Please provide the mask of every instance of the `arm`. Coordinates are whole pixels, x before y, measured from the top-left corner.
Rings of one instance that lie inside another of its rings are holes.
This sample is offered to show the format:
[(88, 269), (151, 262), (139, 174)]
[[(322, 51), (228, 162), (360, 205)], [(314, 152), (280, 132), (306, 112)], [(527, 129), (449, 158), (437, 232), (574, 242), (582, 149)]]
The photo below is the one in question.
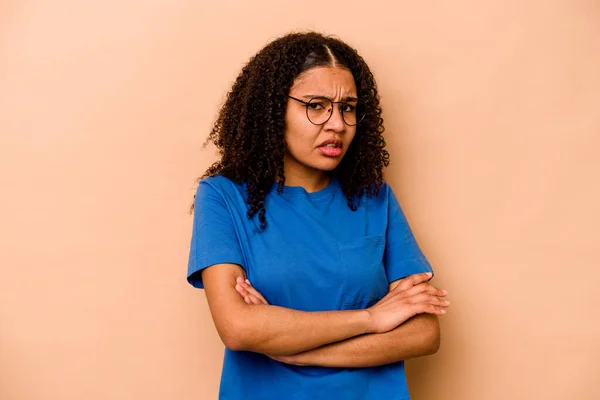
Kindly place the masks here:
[(244, 271), (240, 266), (233, 264), (219, 264), (205, 269), (202, 274), (209, 306), (216, 328), (224, 344), (232, 350), (251, 351), (276, 355), (294, 354), (369, 332), (370, 328), (370, 320), (368, 312), (361, 310), (354, 311), (320, 312), (309, 313), (270, 305), (247, 305), (235, 290), (236, 277), (244, 277)]
[[(428, 314), (420, 314), (405, 322), (393, 330), (382, 334), (367, 334), (352, 338), (288, 357), (283, 357), (278, 361), (299, 365), (306, 365), (328, 367), (350, 368), (371, 367), (388, 364), (416, 357), (434, 354), (439, 349), (440, 341), (440, 334), (439, 323), (436, 315)], [(411, 280), (413, 276), (390, 283), (389, 290), (391, 291), (397, 288), (401, 290), (408, 290), (413, 284)], [(447, 292), (443, 291), (443, 297)]]
[[(306, 365), (328, 367), (349, 368), (372, 367), (388, 364), (416, 357), (430, 355), (436, 353), (440, 345), (440, 333), (439, 322), (436, 315), (428, 314), (418, 314), (391, 331), (380, 334), (368, 334), (355, 337), (285, 358), (279, 361), (287, 362), (298, 365)], [(395, 289), (406, 290), (412, 285), (408, 278), (398, 280), (390, 284), (389, 288), (390, 292)]]
[[(440, 342), (440, 335), (439, 324), (436, 316), (431, 314), (419, 314), (392, 330), (385, 333), (362, 335), (297, 354), (281, 357), (276, 356), (272, 358), (289, 364), (331, 367), (355, 368), (377, 366), (396, 362), (410, 358), (433, 354), (438, 350)], [(245, 283), (240, 280), (235, 288), (248, 304), (267, 304), (262, 295), (253, 288), (249, 283)], [(406, 291), (413, 288), (423, 274), (418, 274), (393, 282), (390, 286), (390, 292), (397, 291)], [(440, 296), (445, 296), (447, 292), (430, 287)], [(446, 311), (440, 311), (439, 315), (443, 315)], [(450, 303), (445, 302), (443, 309)]]
[[(390, 293), (374, 306), (366, 310), (331, 311), (321, 312), (304, 312), (266, 304), (247, 304), (235, 288), (237, 278), (244, 279), (244, 271), (240, 266), (233, 264), (218, 264), (201, 271), (210, 310), (218, 332), (225, 345), (231, 349), (257, 352), (277, 356), (296, 354), (367, 333), (383, 333), (391, 330), (418, 313), (440, 311), (431, 303), (439, 300), (429, 292), (426, 286), (416, 288), (409, 296), (399, 292)], [(431, 276), (422, 273), (418, 279), (425, 281)]]
[(227, 201), (218, 182), (206, 179), (200, 182), (195, 199), (194, 220), (188, 265), (188, 281), (195, 287), (204, 288), (214, 323), (224, 344), (231, 349), (258, 352), (276, 356), (299, 353), (366, 333), (383, 333), (391, 330), (418, 313), (433, 312), (437, 310), (428, 299), (433, 298), (424, 288), (406, 296), (402, 293), (388, 294), (377, 304), (366, 310), (317, 312), (303, 312), (275, 306), (247, 304), (235, 291), (236, 277), (243, 280), (245, 273), (241, 266), (244, 259)]
[(438, 350), (440, 342), (439, 324), (436, 316), (429, 314), (419, 314), (391, 331), (383, 334), (368, 334), (356, 337), (291, 356), (279, 359), (280, 361), (297, 365), (306, 365), (327, 367), (350, 368), (370, 367), (388, 364), (411, 358), (433, 354)]

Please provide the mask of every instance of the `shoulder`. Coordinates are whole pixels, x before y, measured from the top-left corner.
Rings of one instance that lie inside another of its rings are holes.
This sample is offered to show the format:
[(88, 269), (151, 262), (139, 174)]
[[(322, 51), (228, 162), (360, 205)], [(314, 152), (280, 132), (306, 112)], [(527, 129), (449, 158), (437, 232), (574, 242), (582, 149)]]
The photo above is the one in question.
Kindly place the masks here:
[(215, 175), (201, 179), (199, 182), (199, 186), (210, 187), (214, 189), (228, 190), (238, 185), (230, 179), (222, 175), (218, 174), (219, 175)]
[(388, 182), (384, 181), (379, 188), (379, 196), (383, 196), (386, 197), (393, 193), (393, 189), (392, 188)]
[(200, 180), (198, 185), (197, 192), (212, 192), (216, 191), (222, 194), (233, 191), (238, 191), (243, 189), (243, 185), (236, 183), (230, 179), (222, 175), (216, 175), (207, 177)]
[(196, 190), (196, 196), (195, 201), (196, 205), (204, 204), (212, 202), (217, 202), (221, 203), (228, 202), (239, 197), (244, 191), (243, 185), (234, 182), (228, 178), (222, 175), (215, 175), (201, 179)]
[(399, 207), (398, 201), (394, 193), (392, 186), (388, 182), (384, 181), (379, 185), (379, 189), (377, 195), (372, 195), (371, 197), (365, 196), (360, 202), (365, 205), (367, 209), (374, 212), (376, 210), (383, 210), (387, 213), (391, 212), (395, 213)]
[(385, 181), (384, 181), (379, 185), (378, 189), (377, 194), (372, 196), (372, 200), (378, 203), (386, 204), (390, 201), (390, 197), (395, 197), (394, 194), (393, 190), (389, 183)]

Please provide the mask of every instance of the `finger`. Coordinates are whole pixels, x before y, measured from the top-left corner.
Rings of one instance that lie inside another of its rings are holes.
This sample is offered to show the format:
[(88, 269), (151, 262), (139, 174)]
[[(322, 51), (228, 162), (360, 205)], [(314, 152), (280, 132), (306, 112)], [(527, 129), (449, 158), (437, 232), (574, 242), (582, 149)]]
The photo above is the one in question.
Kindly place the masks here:
[(433, 297), (431, 301), (430, 299), (430, 304), (443, 308), (445, 308), (449, 307), (450, 303), (449, 301), (441, 299), (437, 297)]
[[(412, 285), (413, 279), (420, 279), (425, 277), (430, 274), (426, 273), (424, 274), (417, 274), (401, 279), (406, 281), (399, 283), (396, 287), (377, 302), (378, 305), (382, 305), (390, 301), (395, 301), (395, 299), (403, 299), (422, 293), (428, 293), (432, 295), (442, 297), (447, 295), (447, 291), (438, 289), (427, 282), (422, 282), (405, 290), (402, 290), (403, 287), (407, 287), (407, 285)], [(421, 275), (421, 278), (417, 277)]]
[(268, 305), (268, 302), (254, 289), (250, 288), (248, 289), (243, 289), (245, 293), (246, 296), (249, 296), (252, 301), (253, 304), (263, 304)]
[(430, 304), (439, 307), (445, 308), (449, 306), (450, 302), (431, 295), (427, 293), (423, 293), (416, 295), (409, 298), (408, 301), (413, 304)]
[(421, 293), (426, 293), (432, 290), (432, 286), (428, 283), (427, 282), (423, 282), (416, 285), (410, 288), (399, 294), (402, 298), (412, 297)]
[(244, 288), (251, 294), (261, 300), (263, 304), (268, 304), (268, 303), (264, 297), (250, 284), (248, 280), (246, 280), (243, 284)]
[(260, 292), (253, 287), (247, 279), (243, 284), (243, 287), (250, 293), (264, 301), (266, 304), (266, 301)]
[(399, 280), (397, 285), (392, 289), (395, 291), (404, 291), (409, 289), (412, 287), (421, 283), (429, 281), (433, 275), (430, 273), (421, 273), (419, 274), (414, 274), (406, 277)]
[(433, 304), (420, 303), (418, 304), (414, 304), (412, 308), (413, 311), (417, 314), (425, 313), (437, 315), (443, 315), (447, 313), (446, 309), (433, 305)]
[(240, 284), (236, 284), (235, 288), (238, 293), (243, 296), (247, 296), (248, 294), (248, 293)]
[(413, 296), (420, 293), (427, 293), (436, 296), (443, 297), (447, 295), (447, 291), (439, 289), (426, 282), (416, 285), (402, 293), (403, 297), (408, 297)]
[(432, 295), (440, 297), (444, 297), (447, 296), (448, 292), (445, 290), (440, 289), (435, 287), (431, 285), (429, 285), (429, 287), (425, 292)]
[(432, 277), (434, 275), (430, 272), (425, 272), (427, 273), (421, 273), (412, 275), (408, 278), (411, 278), (413, 285), (417, 285), (424, 282), (428, 282)]
[(412, 276), (408, 276), (410, 277), (402, 278), (393, 290), (396, 291), (404, 291), (409, 289), (414, 286), (413, 280)]
[(248, 304), (259, 304), (263, 303), (260, 300), (256, 299), (254, 295), (245, 289), (240, 285), (236, 285), (236, 291), (243, 297), (245, 302)]
[(248, 297), (251, 303), (251, 304), (255, 305), (264, 304), (262, 301), (255, 296), (251, 294), (250, 295), (246, 297)]

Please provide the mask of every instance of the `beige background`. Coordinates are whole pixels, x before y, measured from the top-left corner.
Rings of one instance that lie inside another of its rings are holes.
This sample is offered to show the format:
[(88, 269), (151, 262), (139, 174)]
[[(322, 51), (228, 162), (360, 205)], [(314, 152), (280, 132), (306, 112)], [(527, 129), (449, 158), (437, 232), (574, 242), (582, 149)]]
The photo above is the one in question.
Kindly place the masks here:
[(437, 355), (407, 363), (410, 387), (415, 400), (599, 399), (600, 314), (595, 293), (599, 279), (600, 165), (600, 2), (591, 0), (503, 0), (324, 2), (162, 0), (98, 1), (3, 0), (0, 9), (0, 400), (58, 399), (216, 399), (223, 349), (212, 325), (203, 293), (185, 283), (191, 219), (187, 213), (197, 176), (214, 160), (214, 150), (200, 151), (221, 100), (244, 62), (269, 40), (292, 29), (312, 28), (338, 35), (358, 48), (372, 67), (380, 86), (392, 163), (387, 173), (424, 251), (438, 271), (437, 284), (448, 289), (454, 306), (443, 320), (443, 345)]

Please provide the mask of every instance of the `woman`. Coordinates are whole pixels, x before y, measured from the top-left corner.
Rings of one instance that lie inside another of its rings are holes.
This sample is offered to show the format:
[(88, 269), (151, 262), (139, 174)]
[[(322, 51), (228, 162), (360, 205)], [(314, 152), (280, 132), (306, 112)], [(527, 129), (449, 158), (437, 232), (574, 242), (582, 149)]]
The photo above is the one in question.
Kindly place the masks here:
[(389, 164), (382, 133), (383, 123), (376, 86), (368, 66), (355, 50), (339, 40), (314, 33), (291, 34), (275, 40), (257, 53), (242, 70), (222, 107), (209, 139), (220, 151), (221, 159), (208, 169), (198, 187), (194, 203), (194, 220), (187, 279), (193, 286), (205, 289), (214, 324), (226, 347), (220, 389), (220, 399), (242, 399), (408, 399), (403, 359), (435, 353), (440, 343), (437, 316), (444, 314), (448, 303), (442, 299), (447, 293), (430, 285), (431, 267), (421, 252), (393, 192), (383, 180), (383, 168)]

